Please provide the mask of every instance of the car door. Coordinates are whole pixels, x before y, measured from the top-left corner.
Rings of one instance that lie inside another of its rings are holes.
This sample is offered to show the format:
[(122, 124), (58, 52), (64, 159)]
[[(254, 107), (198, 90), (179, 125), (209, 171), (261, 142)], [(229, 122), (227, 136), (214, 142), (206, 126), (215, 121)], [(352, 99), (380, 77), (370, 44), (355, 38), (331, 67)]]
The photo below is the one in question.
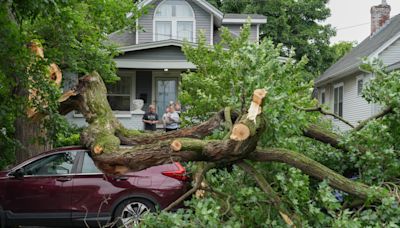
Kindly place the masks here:
[(63, 151), (44, 156), (22, 167), (24, 176), (20, 178), (9, 176), (6, 186), (6, 197), (4, 210), (9, 212), (9, 216), (11, 220), (21, 220), (29, 223), (32, 222), (38, 224), (50, 218), (52, 222), (56, 221), (69, 223), (71, 216), (71, 205), (72, 177), (76, 169), (76, 165), (75, 160), (76, 156), (76, 152), (72, 151)]
[(113, 194), (114, 189), (107, 180), (107, 176), (102, 173), (95, 165), (92, 159), (87, 152), (80, 152), (79, 159), (78, 172), (73, 179), (72, 202), (72, 220), (74, 225), (79, 225), (84, 222), (90, 225), (96, 225), (98, 221), (103, 224), (107, 222), (111, 217), (111, 212), (109, 209), (110, 205), (108, 203), (108, 196)]
[(111, 218), (113, 207), (115, 207), (115, 200), (120, 198), (128, 189), (134, 191), (136, 187), (132, 183), (135, 177), (131, 175), (114, 177), (103, 174), (95, 165), (88, 152), (83, 152), (80, 156), (77, 175), (74, 176), (73, 181), (72, 203), (73, 209), (72, 220), (75, 225), (81, 224), (85, 220), (86, 223), (96, 225), (98, 221), (103, 224), (107, 223)]

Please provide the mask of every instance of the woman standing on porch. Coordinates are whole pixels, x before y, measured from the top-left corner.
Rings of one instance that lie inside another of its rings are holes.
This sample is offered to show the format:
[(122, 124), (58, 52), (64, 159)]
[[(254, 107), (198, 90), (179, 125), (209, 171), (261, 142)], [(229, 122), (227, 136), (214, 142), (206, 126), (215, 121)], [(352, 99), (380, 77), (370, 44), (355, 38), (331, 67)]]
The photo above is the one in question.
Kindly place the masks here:
[(178, 129), (179, 123), (180, 122), (178, 113), (175, 111), (174, 106), (171, 105), (166, 108), (166, 112), (164, 114), (162, 118), (165, 128), (166, 132), (176, 130)]

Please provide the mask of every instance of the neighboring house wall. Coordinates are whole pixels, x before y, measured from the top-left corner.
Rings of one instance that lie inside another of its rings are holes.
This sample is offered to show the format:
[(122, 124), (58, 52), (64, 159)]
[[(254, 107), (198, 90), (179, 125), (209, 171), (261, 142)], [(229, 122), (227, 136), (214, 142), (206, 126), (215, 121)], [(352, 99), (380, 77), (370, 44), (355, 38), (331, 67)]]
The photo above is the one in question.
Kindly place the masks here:
[(385, 65), (390, 65), (395, 63), (399, 61), (400, 57), (400, 39), (399, 39), (383, 51), (378, 55)]
[[(321, 92), (325, 90), (325, 105), (329, 108), (331, 112), (334, 112), (334, 86), (343, 83), (343, 118), (348, 121), (353, 125), (357, 125), (359, 121), (365, 120), (369, 117), (375, 112), (374, 105), (368, 103), (359, 93), (357, 84), (359, 79), (363, 81), (364, 88), (371, 76), (369, 75), (360, 74), (343, 78), (318, 88), (319, 94), (319, 100), (321, 100)], [(351, 128), (340, 120), (334, 119), (334, 123), (342, 130), (347, 130)]]
[[(143, 15), (139, 20), (139, 25), (141, 25), (142, 30), (138, 32), (138, 44), (149, 42), (153, 42), (153, 20), (154, 14), (158, 4), (162, 2), (162, 0), (157, 0), (152, 3), (149, 10), (147, 14)], [(200, 35), (200, 31), (203, 31), (205, 36), (208, 43), (210, 43), (211, 33), (211, 29), (213, 25), (211, 24), (211, 20), (212, 15), (204, 10), (196, 4), (191, 1), (187, 1), (193, 9), (195, 15), (196, 25), (196, 33), (195, 31), (196, 36)], [(197, 37), (195, 37), (195, 40), (197, 40)]]

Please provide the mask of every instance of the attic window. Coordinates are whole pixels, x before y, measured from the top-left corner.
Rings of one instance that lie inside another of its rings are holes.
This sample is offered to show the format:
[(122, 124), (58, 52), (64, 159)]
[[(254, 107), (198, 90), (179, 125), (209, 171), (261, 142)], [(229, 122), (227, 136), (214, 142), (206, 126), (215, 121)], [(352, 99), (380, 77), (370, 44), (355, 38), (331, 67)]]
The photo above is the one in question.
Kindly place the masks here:
[(158, 41), (170, 39), (186, 40), (192, 42), (194, 41), (195, 33), (195, 21), (194, 12), (192, 8), (186, 1), (176, 0), (165, 0), (156, 8), (154, 18), (154, 41)]

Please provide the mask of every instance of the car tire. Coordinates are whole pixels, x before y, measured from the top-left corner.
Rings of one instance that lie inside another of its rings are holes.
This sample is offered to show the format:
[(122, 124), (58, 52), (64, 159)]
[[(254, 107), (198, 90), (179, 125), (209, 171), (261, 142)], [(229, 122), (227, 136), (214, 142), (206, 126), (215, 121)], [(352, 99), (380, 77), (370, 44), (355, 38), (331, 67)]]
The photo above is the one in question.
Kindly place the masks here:
[(156, 210), (155, 205), (151, 202), (148, 200), (141, 198), (132, 198), (126, 200), (119, 204), (115, 211), (114, 216), (114, 221), (115, 227), (127, 227), (125, 228), (131, 227), (134, 225), (138, 225), (142, 219), (143, 215), (150, 212), (155, 212)]

